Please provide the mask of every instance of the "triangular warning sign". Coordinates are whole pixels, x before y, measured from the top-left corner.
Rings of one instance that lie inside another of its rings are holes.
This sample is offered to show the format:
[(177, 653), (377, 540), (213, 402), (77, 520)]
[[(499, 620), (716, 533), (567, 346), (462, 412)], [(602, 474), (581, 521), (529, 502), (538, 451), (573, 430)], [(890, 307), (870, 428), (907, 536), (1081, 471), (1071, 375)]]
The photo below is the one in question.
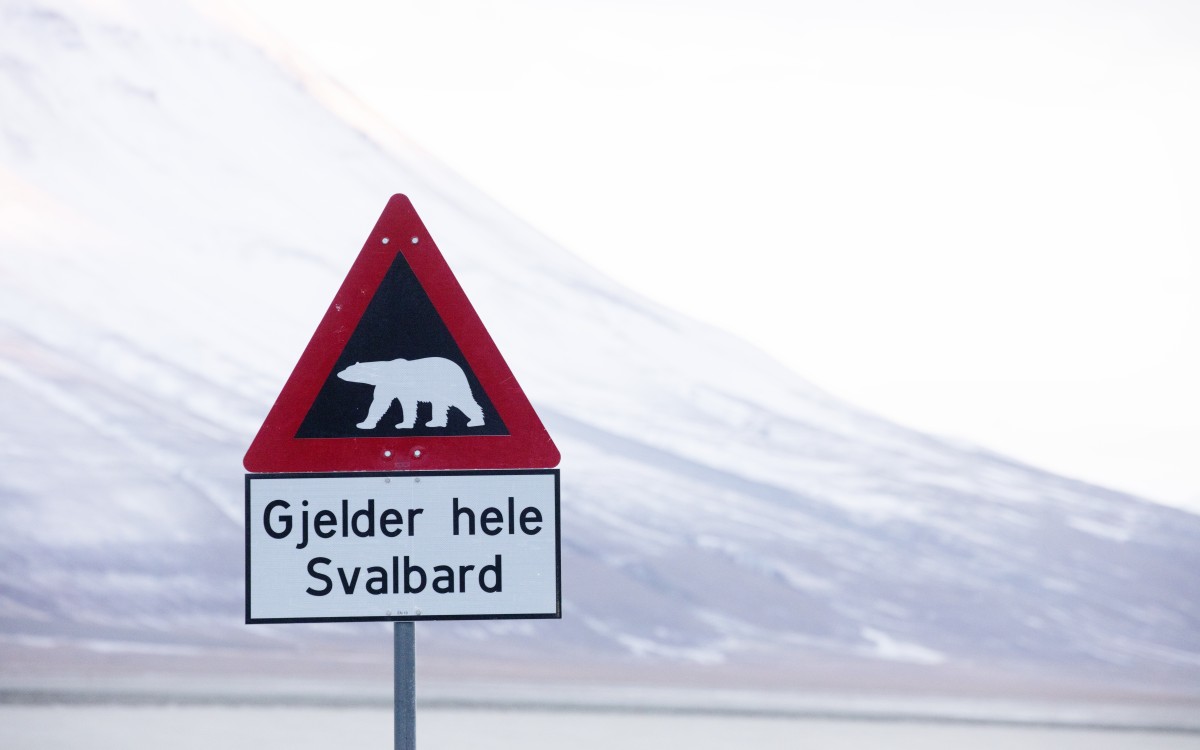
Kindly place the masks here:
[(560, 454), (406, 196), (393, 195), (245, 456), (244, 465), (249, 472), (327, 472), (549, 468), (558, 465)]

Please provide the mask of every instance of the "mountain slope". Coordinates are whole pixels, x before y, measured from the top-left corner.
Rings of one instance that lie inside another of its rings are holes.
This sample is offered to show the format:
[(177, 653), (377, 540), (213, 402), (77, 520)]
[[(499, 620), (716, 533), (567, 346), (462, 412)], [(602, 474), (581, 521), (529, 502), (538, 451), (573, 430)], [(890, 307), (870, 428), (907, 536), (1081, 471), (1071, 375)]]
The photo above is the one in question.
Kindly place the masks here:
[(438, 673), (658, 679), (667, 673), (770, 685), (1022, 686), (1194, 692), (1200, 681), (1200, 519), (906, 430), (829, 398), (752, 347), (625, 292), (397, 138), (377, 138), (368, 123), (335, 116), (315, 85), (181, 3), (8, 0), (0, 8), (0, 392), (5, 407), (0, 435), (0, 523), (9, 532), (0, 552), (0, 631), (7, 664), (26, 664), (20, 654), (140, 653), (182, 658), (276, 653), (298, 663), (332, 653), (349, 663), (377, 658), (389, 647), (385, 627), (244, 626), (242, 618), (242, 454), (390, 193), (408, 193), (563, 452), (564, 620), (422, 625), (422, 658)]

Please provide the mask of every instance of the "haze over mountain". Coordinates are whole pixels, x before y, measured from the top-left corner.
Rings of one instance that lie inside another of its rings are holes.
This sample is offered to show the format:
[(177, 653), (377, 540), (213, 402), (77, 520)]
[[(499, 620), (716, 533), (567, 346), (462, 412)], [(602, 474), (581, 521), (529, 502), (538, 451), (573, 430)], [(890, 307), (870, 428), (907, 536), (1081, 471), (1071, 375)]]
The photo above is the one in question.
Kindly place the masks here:
[(0, 7), (0, 429), (0, 671), (120, 668), (121, 658), (187, 669), (299, 671), (332, 659), (331, 674), (387, 659), (387, 626), (247, 626), (242, 623), (242, 454), (390, 194), (408, 194), (563, 452), (563, 620), (421, 624), (422, 663), (439, 675), (695, 681), (780, 687), (861, 687), (1098, 695), (1140, 690), (1196, 696), (1200, 671), (1200, 518), (910, 431), (832, 399), (749, 345), (626, 292), (489, 200), (316, 78), (307, 77), (182, 2), (6, 1)]

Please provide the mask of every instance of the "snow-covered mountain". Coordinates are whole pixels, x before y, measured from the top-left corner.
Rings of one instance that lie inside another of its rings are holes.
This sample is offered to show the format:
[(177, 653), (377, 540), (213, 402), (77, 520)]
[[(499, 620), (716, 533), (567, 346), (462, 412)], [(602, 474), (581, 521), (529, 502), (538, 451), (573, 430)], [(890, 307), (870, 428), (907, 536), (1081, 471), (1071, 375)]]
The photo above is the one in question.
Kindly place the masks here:
[(563, 620), (421, 624), (421, 664), (439, 675), (669, 680), (782, 687), (841, 687), (1103, 694), (1132, 690), (1197, 695), (1200, 680), (1200, 518), (907, 430), (832, 399), (747, 344), (636, 297), (537, 233), (360, 110), (345, 96), (185, 4), (158, 0), (5, 0), (0, 3), (0, 596), (0, 672), (118, 668), (123, 660), (288, 671), (332, 660), (331, 672), (386, 659), (389, 629), (381, 626), (247, 626), (242, 623), (242, 454), (386, 201), (396, 191), (409, 195), (563, 452)]

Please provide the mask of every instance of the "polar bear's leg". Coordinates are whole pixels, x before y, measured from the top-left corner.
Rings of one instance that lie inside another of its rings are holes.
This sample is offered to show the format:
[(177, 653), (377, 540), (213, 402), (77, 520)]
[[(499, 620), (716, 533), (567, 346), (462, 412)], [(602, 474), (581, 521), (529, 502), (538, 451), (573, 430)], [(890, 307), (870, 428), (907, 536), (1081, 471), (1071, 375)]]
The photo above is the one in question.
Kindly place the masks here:
[(365, 420), (357, 424), (357, 427), (361, 429), (374, 429), (394, 399), (394, 395), (385, 391), (377, 386), (374, 390), (372, 403), (369, 408), (368, 414)]
[(401, 403), (403, 412), (403, 421), (395, 426), (400, 429), (409, 429), (414, 428), (417, 411), (417, 400), (401, 399)]
[(446, 427), (448, 422), (449, 405), (436, 402), (431, 402), (431, 419), (424, 425), (427, 427)]
[(480, 426), (484, 424), (484, 417), (482, 407), (471, 398), (468, 403), (459, 405), (460, 410), (468, 417), (468, 427)]

